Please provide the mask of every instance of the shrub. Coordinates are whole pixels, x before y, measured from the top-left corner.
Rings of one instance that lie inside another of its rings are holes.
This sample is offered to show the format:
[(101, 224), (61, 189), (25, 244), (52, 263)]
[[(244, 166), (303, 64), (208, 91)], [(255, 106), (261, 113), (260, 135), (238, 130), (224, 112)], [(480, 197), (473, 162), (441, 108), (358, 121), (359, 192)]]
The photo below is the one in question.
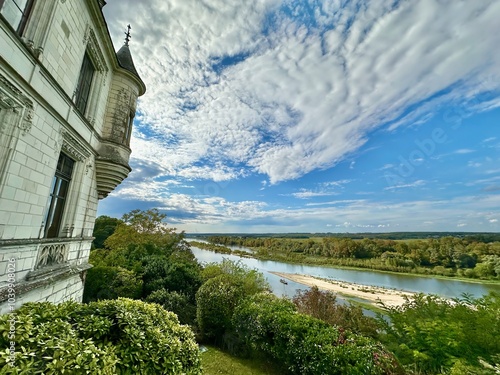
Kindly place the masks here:
[(88, 302), (105, 299), (115, 299), (119, 297), (130, 298), (134, 299), (140, 297), (142, 293), (142, 288), (143, 282), (134, 272), (120, 267), (97, 266), (92, 268), (87, 271), (86, 280), (84, 290), (83, 301)]
[(144, 268), (144, 273), (142, 277), (144, 282), (144, 296), (146, 297), (154, 291), (164, 289), (171, 292), (175, 291), (186, 295), (194, 305), (195, 295), (202, 282), (200, 274), (201, 268), (196, 260), (191, 260), (179, 255), (175, 251), (170, 257), (160, 256), (150, 256), (143, 259)]
[(233, 312), (237, 305), (244, 295), (243, 289), (237, 278), (232, 275), (223, 274), (209, 280), (202, 285), (196, 294), (197, 310), (197, 320), (199, 329), (203, 339), (210, 341), (215, 341), (222, 338), (226, 331), (232, 329), (231, 320)]
[(305, 291), (300, 291), (294, 296), (293, 301), (299, 312), (309, 315), (324, 321), (332, 325), (338, 326), (349, 331), (367, 336), (373, 337), (377, 337), (377, 323), (375, 319), (365, 316), (361, 307), (350, 305), (341, 305), (337, 304), (336, 295), (331, 292), (325, 291), (320, 291), (316, 285), (310, 289)]
[(194, 327), (196, 316), (196, 306), (190, 301), (189, 297), (184, 294), (175, 291), (171, 292), (164, 289), (160, 289), (151, 293), (146, 299), (147, 302), (157, 303), (167, 310), (176, 314), (182, 324), (188, 324)]
[(232, 334), (232, 328), (231, 320), (234, 310), (243, 298), (270, 289), (262, 274), (255, 270), (253, 270), (238, 262), (233, 262), (225, 259), (221, 264), (210, 264), (206, 266), (202, 274), (202, 278), (207, 281), (201, 286), (196, 294), (197, 310), (197, 318), (199, 329), (203, 339), (211, 341), (224, 340)]
[(353, 374), (397, 374), (401, 371), (394, 357), (384, 349), (382, 345), (368, 338), (356, 335), (330, 325), (318, 319), (296, 312), (292, 303), (269, 294), (265, 295), (260, 294), (248, 298), (239, 305), (233, 317), (233, 323), (240, 338), (244, 342), (255, 351), (269, 355), (283, 365), (289, 373), (306, 375)]
[[(177, 318), (173, 313), (167, 312), (157, 305), (125, 299), (94, 302), (87, 305), (70, 302), (54, 305), (50, 303), (27, 303), (15, 312), (16, 322), (15, 345), (15, 367), (9, 365), (9, 353), (4, 351), (0, 352), (0, 357), (5, 364), (0, 373), (25, 374), (39, 373), (50, 374), (72, 373), (79, 374), (201, 374), (199, 352), (193, 333), (185, 326), (179, 325)], [(0, 329), (4, 333), (0, 339), (0, 346), (4, 348), (9, 347), (8, 328), (9, 315), (0, 316)]]
[(441, 372), (447, 373), (452, 369), (457, 373), (458, 369), (470, 366), (480, 368), (479, 373), (486, 374), (490, 373), (481, 363), (495, 363), (496, 357), (500, 351), (500, 295), (492, 293), (488, 296), (476, 299), (465, 296), (452, 302), (445, 301), (436, 296), (427, 296), (420, 294), (415, 296), (400, 307), (387, 307), (387, 314), (389, 321), (381, 316), (379, 320), (386, 333), (382, 338), (394, 352), (403, 364), (416, 369), (419, 373), (430, 374)]

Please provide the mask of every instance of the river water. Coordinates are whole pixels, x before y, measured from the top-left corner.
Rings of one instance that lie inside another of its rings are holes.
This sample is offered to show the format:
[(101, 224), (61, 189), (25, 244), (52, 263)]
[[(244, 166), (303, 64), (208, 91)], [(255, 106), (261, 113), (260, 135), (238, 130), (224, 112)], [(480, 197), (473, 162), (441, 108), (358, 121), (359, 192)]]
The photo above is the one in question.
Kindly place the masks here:
[(422, 292), (428, 294), (435, 294), (447, 298), (461, 297), (464, 292), (476, 297), (480, 297), (490, 291), (496, 291), (500, 293), (500, 284), (482, 284), (407, 275), (390, 274), (381, 272), (340, 269), (328, 267), (291, 264), (273, 261), (264, 261), (251, 258), (245, 258), (233, 255), (219, 254), (191, 246), (193, 253), (200, 263), (221, 262), (224, 258), (241, 262), (251, 268), (257, 269), (263, 273), (276, 295), (293, 297), (298, 289), (308, 289), (304, 285), (289, 281), (287, 285), (280, 282), (278, 276), (272, 275), (270, 271), (302, 274), (356, 283), (383, 287), (414, 292)]

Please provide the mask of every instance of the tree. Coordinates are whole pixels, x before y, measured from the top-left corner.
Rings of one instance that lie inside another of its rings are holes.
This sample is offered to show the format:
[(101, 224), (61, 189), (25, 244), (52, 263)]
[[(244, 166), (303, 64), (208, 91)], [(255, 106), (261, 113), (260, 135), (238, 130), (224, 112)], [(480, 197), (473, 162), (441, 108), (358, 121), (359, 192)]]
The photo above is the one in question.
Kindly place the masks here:
[(352, 332), (362, 334), (366, 336), (377, 337), (377, 323), (375, 319), (365, 316), (361, 307), (352, 305), (341, 305), (337, 303), (336, 295), (328, 291), (320, 291), (317, 286), (313, 287), (305, 291), (298, 290), (296, 294), (293, 298), (293, 302), (300, 313), (306, 314), (324, 321), (330, 324)]
[(94, 239), (92, 243), (92, 248), (100, 249), (104, 248), (104, 244), (105, 240), (113, 234), (117, 226), (121, 223), (123, 223), (121, 219), (114, 218), (107, 216), (100, 216), (96, 218), (94, 227), (93, 234)]
[(122, 219), (123, 223), (121, 223), (117, 226), (115, 232), (104, 242), (105, 246), (111, 249), (121, 249), (126, 248), (132, 243), (137, 245), (148, 244), (152, 244), (171, 251), (174, 249), (183, 250), (189, 249), (189, 245), (184, 239), (184, 232), (176, 233), (176, 229), (167, 227), (164, 221), (166, 215), (159, 212), (157, 208), (144, 211), (137, 209), (123, 215)]

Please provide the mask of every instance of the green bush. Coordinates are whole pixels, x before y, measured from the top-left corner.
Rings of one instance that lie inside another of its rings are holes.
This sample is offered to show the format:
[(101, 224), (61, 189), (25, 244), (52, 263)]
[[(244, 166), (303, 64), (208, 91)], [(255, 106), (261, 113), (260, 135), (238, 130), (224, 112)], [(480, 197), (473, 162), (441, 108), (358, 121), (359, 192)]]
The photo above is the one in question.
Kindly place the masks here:
[(232, 328), (231, 319), (235, 308), (243, 298), (269, 289), (269, 286), (261, 273), (254, 269), (249, 268), (240, 262), (236, 262), (225, 260), (221, 263), (212, 263), (207, 265), (202, 272), (201, 276), (205, 283), (201, 286), (196, 294), (197, 312), (197, 320), (202, 339), (219, 343), (227, 344), (228, 338), (231, 342)]
[(400, 307), (390, 307), (386, 310), (390, 321), (383, 317), (378, 320), (386, 333), (381, 338), (400, 360), (402, 364), (414, 369), (423, 374), (448, 373), (453, 370), (457, 374), (457, 368), (475, 367), (479, 374), (491, 374), (484, 363), (491, 364), (496, 362), (500, 353), (500, 295), (492, 293), (488, 296), (476, 299), (465, 296), (450, 303), (436, 296), (428, 296), (421, 294), (415, 296)]
[(223, 337), (226, 332), (232, 328), (231, 323), (232, 314), (237, 305), (244, 295), (243, 287), (234, 275), (223, 274), (208, 280), (201, 286), (196, 295), (197, 309), (197, 320), (199, 329), (203, 339), (214, 342)]
[(196, 293), (202, 283), (201, 274), (201, 268), (197, 261), (186, 258), (182, 253), (175, 252), (170, 256), (148, 256), (143, 259), (143, 274), (142, 278), (144, 283), (144, 297), (157, 290), (164, 289), (171, 292), (175, 291), (186, 295), (194, 305)]
[(293, 302), (300, 313), (309, 315), (324, 321), (332, 325), (341, 327), (349, 331), (371, 337), (377, 337), (377, 321), (373, 318), (364, 315), (361, 307), (350, 304), (342, 305), (337, 303), (336, 295), (329, 291), (320, 291), (316, 285), (308, 290), (304, 291), (299, 290), (293, 298)]
[(270, 295), (259, 294), (246, 299), (237, 307), (233, 317), (233, 324), (241, 340), (254, 351), (269, 355), (284, 366), (289, 373), (305, 375), (354, 374), (398, 374), (402, 372), (393, 356), (384, 349), (382, 345), (368, 338), (356, 335), (330, 325), (318, 319), (296, 312), (293, 304), (289, 301)]
[[(158, 305), (125, 299), (94, 302), (87, 305), (70, 302), (54, 305), (50, 303), (27, 303), (15, 312), (16, 325), (15, 340), (15, 366), (9, 365), (10, 357), (8, 351), (0, 352), (0, 361), (5, 363), (0, 370), (0, 374), (66, 374), (201, 374), (199, 352), (193, 333), (188, 327), (180, 325), (175, 315), (166, 311)], [(0, 316), (0, 347), (8, 348), (12, 340), (8, 336), (10, 315)]]
[(167, 310), (176, 314), (182, 324), (188, 324), (191, 326), (195, 326), (196, 312), (196, 306), (190, 301), (189, 297), (184, 294), (175, 291), (171, 292), (164, 289), (160, 289), (151, 293), (146, 299), (147, 302), (157, 303)]
[(140, 297), (142, 293), (142, 288), (143, 282), (134, 272), (120, 267), (97, 266), (92, 268), (87, 271), (86, 280), (84, 290), (83, 301), (88, 302), (106, 299), (115, 299), (119, 297), (130, 298), (135, 299)]

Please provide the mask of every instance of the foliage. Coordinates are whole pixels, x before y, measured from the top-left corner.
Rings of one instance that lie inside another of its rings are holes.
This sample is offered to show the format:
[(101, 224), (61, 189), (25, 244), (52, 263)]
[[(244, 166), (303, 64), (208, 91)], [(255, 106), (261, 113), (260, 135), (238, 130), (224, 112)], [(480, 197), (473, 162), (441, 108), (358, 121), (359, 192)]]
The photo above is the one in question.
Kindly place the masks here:
[(132, 298), (132, 299), (141, 298), (143, 282), (135, 273), (126, 269), (119, 267), (98, 266), (92, 268), (87, 271), (86, 280), (84, 288), (83, 301), (88, 302), (104, 299), (115, 299), (119, 297)]
[(182, 293), (174, 291), (168, 291), (163, 288), (153, 291), (146, 299), (145, 301), (159, 304), (168, 311), (175, 313), (178, 317), (181, 324), (188, 324), (191, 326), (195, 326), (196, 312), (196, 306), (192, 302), (188, 296)]
[(125, 214), (122, 217), (123, 222), (116, 227), (115, 231), (104, 243), (107, 248), (114, 249), (121, 249), (126, 248), (131, 244), (139, 245), (148, 244), (154, 244), (159, 247), (165, 249), (173, 249), (184, 250), (190, 247), (184, 239), (184, 232), (176, 233), (174, 228), (170, 228), (163, 222), (167, 215), (161, 213), (156, 209), (152, 209), (144, 211), (137, 209)]
[(118, 224), (123, 223), (120, 219), (110, 217), (106, 216), (100, 216), (96, 218), (96, 219), (93, 231), (93, 235), (94, 239), (92, 243), (92, 248), (96, 248), (99, 249), (104, 248), (104, 244), (105, 240), (113, 234)]
[(489, 374), (488, 370), (482, 365), (482, 361), (486, 363), (496, 363), (500, 351), (500, 295), (494, 293), (476, 300), (468, 296), (449, 302), (434, 296), (417, 295), (410, 299), (401, 307), (388, 307), (387, 312), (390, 322), (380, 316), (379, 320), (386, 333), (382, 338), (398, 357), (402, 363), (424, 374), (447, 373), (451, 372), (458, 373), (460, 368), (475, 368), (478, 373)]
[(143, 268), (144, 296), (146, 297), (151, 293), (157, 290), (164, 289), (171, 292), (182, 292), (193, 304), (195, 300), (195, 295), (202, 283), (201, 274), (201, 266), (195, 260), (191, 260), (178, 256), (174, 252), (170, 257), (160, 256), (151, 256), (143, 258)]
[(212, 251), (216, 253), (228, 254), (232, 254), (233, 251), (229, 248), (225, 246), (218, 245), (210, 243), (200, 242), (196, 241), (192, 241), (191, 240), (190, 245), (204, 250)]
[(236, 262), (224, 258), (221, 263), (210, 263), (205, 266), (201, 274), (201, 276), (204, 281), (222, 274), (234, 275), (242, 285), (245, 290), (245, 295), (251, 295), (266, 290), (270, 290), (270, 286), (265, 279), (262, 273), (255, 269), (252, 269), (248, 267), (240, 261)]
[(244, 295), (243, 288), (240, 282), (234, 275), (226, 274), (222, 274), (208, 280), (201, 286), (196, 295), (197, 309), (197, 320), (199, 329), (203, 339), (214, 342), (218, 339), (222, 338), (226, 332), (232, 329), (231, 320), (233, 312), (236, 307)]
[[(0, 352), (0, 357), (4, 365), (0, 372), (16, 374), (59, 374), (63, 373), (82, 374), (201, 374), (199, 352), (193, 333), (187, 327), (179, 325), (175, 315), (164, 310), (158, 305), (125, 299), (94, 302), (86, 305), (73, 302), (67, 302), (57, 305), (49, 303), (27, 303), (15, 312), (16, 325), (15, 344), (16, 342), (15, 367), (9, 365), (9, 353), (5, 351)], [(9, 347), (8, 328), (9, 315), (0, 316), (0, 346), (4, 348)]]
[(470, 278), (493, 279), (500, 279), (500, 242), (489, 242), (499, 236), (494, 234), (454, 237), (450, 236), (413, 240), (397, 241), (379, 236), (379, 238), (364, 238), (359, 235), (352, 235), (355, 239), (340, 235), (336, 236), (309, 238), (276, 237), (278, 236), (260, 238), (255, 236), (247, 237), (212, 236), (207, 239), (213, 244), (234, 245), (251, 247), (255, 250), (252, 256), (257, 258), (306, 264), (319, 264), (367, 268), (388, 271), (435, 275), (452, 277), (457, 276)]
[(255, 351), (264, 353), (272, 357), (286, 368), (288, 373), (306, 375), (351, 374), (397, 374), (402, 373), (393, 356), (389, 353), (379, 344), (366, 337), (356, 335), (330, 325), (318, 319), (296, 312), (295, 307), (292, 302), (267, 294), (258, 294), (244, 300), (236, 309), (233, 318), (233, 324), (240, 338), (244, 343)]
[(194, 324), (195, 295), (202, 282), (200, 274), (201, 268), (184, 239), (183, 233), (177, 234), (174, 229), (166, 227), (164, 223), (165, 215), (160, 213), (155, 209), (144, 211), (136, 210), (124, 215), (113, 234), (105, 241), (107, 249), (98, 249), (91, 251), (90, 261), (95, 267), (88, 272), (84, 295), (85, 302), (101, 299), (111, 299), (119, 297), (141, 298), (146, 299), (153, 291), (164, 291), (156, 296), (152, 299), (168, 308), (175, 308), (183, 323)]
[(229, 337), (233, 329), (231, 320), (234, 310), (243, 298), (269, 289), (269, 287), (262, 274), (245, 266), (242, 263), (226, 260), (218, 264), (214, 263), (207, 265), (203, 271), (202, 276), (206, 281), (199, 289), (196, 295), (197, 311), (197, 321), (203, 340), (214, 341)]
[(298, 312), (309, 315), (324, 321), (331, 325), (337, 326), (349, 331), (367, 336), (373, 337), (377, 337), (377, 323), (375, 319), (365, 316), (361, 307), (352, 305), (342, 305), (338, 304), (334, 293), (327, 291), (320, 291), (316, 285), (305, 291), (298, 290), (293, 300)]

